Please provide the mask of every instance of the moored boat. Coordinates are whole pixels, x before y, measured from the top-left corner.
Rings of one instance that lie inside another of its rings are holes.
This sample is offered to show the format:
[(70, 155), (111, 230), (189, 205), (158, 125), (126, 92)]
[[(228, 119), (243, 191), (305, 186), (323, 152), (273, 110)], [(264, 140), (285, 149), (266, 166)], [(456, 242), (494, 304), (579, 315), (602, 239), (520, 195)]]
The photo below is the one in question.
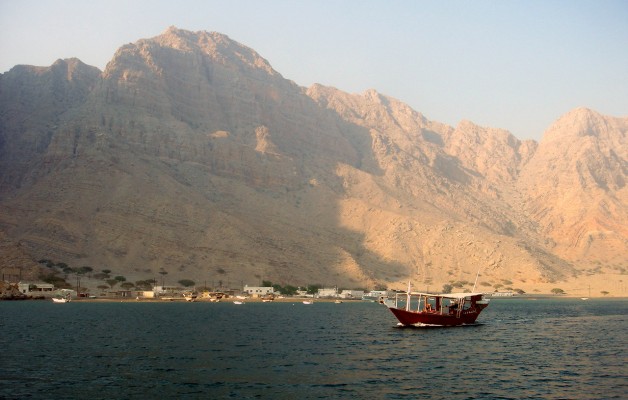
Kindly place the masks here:
[(474, 324), (482, 310), (488, 306), (490, 299), (485, 298), (484, 293), (464, 293), (436, 294), (408, 291), (397, 293), (394, 300), (387, 300), (383, 302), (395, 316), (398, 320), (400, 326), (454, 326)]
[(70, 302), (70, 299), (67, 297), (52, 297), (52, 301), (55, 303), (65, 303)]
[(193, 302), (197, 299), (198, 295), (197, 293), (193, 292), (187, 292), (183, 294), (184, 299), (189, 302)]

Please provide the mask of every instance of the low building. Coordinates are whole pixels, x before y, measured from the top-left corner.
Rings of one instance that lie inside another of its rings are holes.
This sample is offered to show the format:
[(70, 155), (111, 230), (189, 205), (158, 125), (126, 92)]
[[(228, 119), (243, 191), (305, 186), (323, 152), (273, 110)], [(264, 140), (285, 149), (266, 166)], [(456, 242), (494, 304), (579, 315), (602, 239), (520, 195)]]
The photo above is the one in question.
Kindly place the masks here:
[(245, 293), (252, 297), (262, 297), (270, 295), (274, 293), (274, 288), (272, 287), (249, 287), (247, 284), (243, 289), (243, 293)]
[(494, 297), (512, 297), (516, 296), (516, 293), (511, 291), (505, 292), (497, 292), (497, 291), (490, 294)]
[(161, 296), (169, 294), (171, 295), (178, 291), (180, 287), (172, 286), (154, 286), (153, 288), (154, 296)]
[(37, 295), (41, 296), (47, 294), (51, 294), (56, 290), (53, 284), (46, 283), (42, 282), (35, 282), (31, 283), (27, 282), (19, 282), (18, 287), (19, 291), (24, 294), (34, 296), (32, 295)]
[(340, 293), (339, 297), (346, 299), (361, 299), (364, 295), (364, 291), (360, 290), (349, 290), (345, 289)]
[(388, 291), (374, 290), (367, 293), (366, 293), (362, 296), (362, 300), (369, 301), (373, 301), (378, 302), (386, 299), (390, 297), (394, 297), (394, 292), (392, 291)]
[(318, 297), (338, 297), (338, 292), (337, 288), (322, 288), (318, 289)]

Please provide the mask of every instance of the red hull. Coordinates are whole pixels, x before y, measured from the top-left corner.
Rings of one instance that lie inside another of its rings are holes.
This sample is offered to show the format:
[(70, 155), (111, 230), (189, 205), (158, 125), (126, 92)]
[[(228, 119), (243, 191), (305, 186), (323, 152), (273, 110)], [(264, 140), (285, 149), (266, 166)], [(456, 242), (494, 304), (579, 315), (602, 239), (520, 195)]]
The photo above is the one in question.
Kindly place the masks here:
[(401, 325), (408, 326), (433, 325), (436, 326), (455, 326), (475, 323), (476, 320), (480, 313), (488, 304), (475, 304), (474, 307), (467, 310), (463, 310), (459, 315), (457, 313), (447, 314), (443, 314), (438, 312), (422, 311), (409, 311), (392, 307), (389, 307), (390, 311), (394, 314), (399, 321)]

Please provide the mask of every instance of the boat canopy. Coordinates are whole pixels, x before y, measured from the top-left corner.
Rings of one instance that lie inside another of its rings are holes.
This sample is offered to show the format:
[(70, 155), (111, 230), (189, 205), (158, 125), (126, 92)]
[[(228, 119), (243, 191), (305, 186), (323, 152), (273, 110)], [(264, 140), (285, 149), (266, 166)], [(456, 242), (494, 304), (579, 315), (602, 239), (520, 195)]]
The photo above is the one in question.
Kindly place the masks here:
[[(440, 294), (420, 292), (410, 292), (411, 295), (415, 296), (438, 297), (444, 298), (459, 299), (472, 297), (477, 296), (484, 296), (484, 293), (454, 293)], [(402, 292), (398, 294), (407, 294), (407, 292)]]

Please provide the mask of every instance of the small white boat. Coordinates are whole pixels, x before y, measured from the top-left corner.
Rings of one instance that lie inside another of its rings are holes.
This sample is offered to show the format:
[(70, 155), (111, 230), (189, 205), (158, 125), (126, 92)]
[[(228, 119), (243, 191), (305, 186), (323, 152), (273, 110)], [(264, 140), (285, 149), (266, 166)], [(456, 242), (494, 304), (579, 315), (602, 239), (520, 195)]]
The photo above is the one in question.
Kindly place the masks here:
[(581, 300), (585, 301), (589, 299), (591, 296), (591, 291), (590, 286), (589, 284), (588, 291), (588, 297), (581, 297)]
[(236, 305), (241, 305), (245, 303), (241, 301), (240, 301), (234, 301), (233, 303)]
[(310, 300), (307, 300), (303, 301), (303, 304), (308, 305), (310, 305), (314, 303), (314, 302)]
[(57, 297), (53, 297), (52, 300), (55, 303), (65, 303), (70, 302), (70, 300), (69, 298)]

